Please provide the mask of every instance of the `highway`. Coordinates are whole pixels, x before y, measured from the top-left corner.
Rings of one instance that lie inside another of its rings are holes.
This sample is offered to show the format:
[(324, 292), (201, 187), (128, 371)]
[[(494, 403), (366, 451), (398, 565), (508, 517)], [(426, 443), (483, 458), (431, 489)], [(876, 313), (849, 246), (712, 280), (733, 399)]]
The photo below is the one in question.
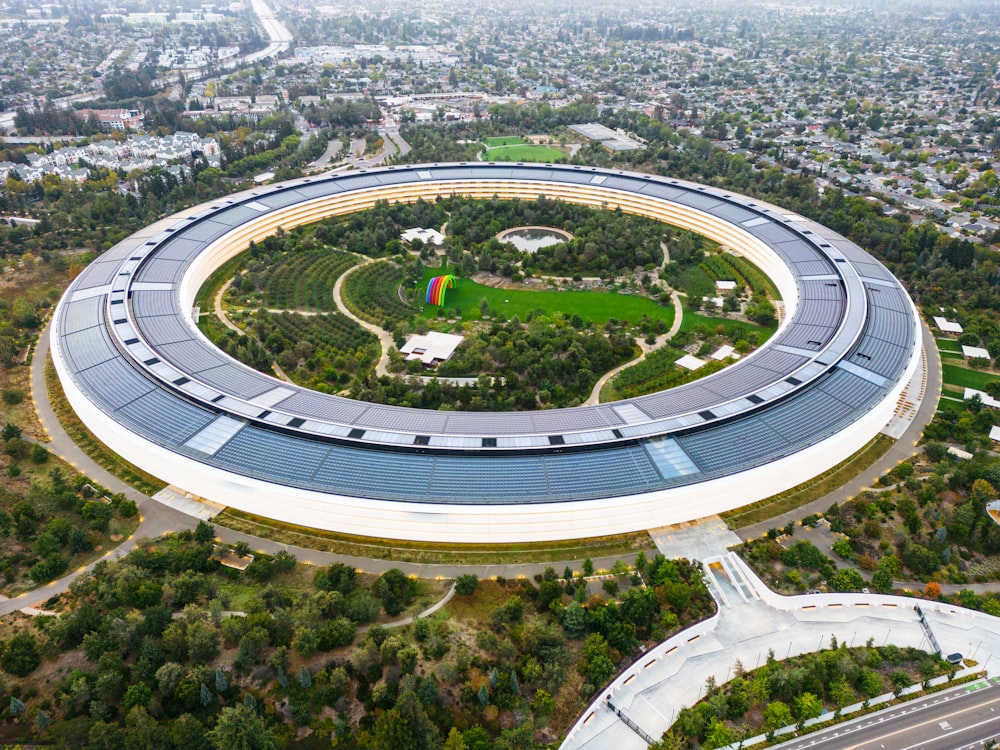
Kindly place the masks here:
[(264, 0), (251, 0), (251, 5), (259, 20), (269, 41), (269, 46), (260, 51), (242, 57), (241, 61), (246, 65), (268, 57), (274, 57), (287, 49), (293, 40), (290, 32), (286, 26), (278, 20), (271, 8)]
[(1000, 736), (1000, 687), (996, 678), (988, 682), (984, 680), (898, 706), (775, 746), (781, 750), (980, 750), (985, 742)]

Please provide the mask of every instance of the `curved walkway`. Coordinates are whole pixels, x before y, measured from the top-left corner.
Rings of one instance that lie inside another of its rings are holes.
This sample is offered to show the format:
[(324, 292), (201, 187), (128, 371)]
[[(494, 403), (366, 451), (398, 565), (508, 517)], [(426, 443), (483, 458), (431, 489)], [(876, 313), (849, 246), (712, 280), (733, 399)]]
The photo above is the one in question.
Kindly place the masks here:
[[(740, 666), (750, 671), (763, 664), (772, 652), (778, 660), (828, 647), (832, 636), (849, 646), (862, 645), (871, 639), (877, 644), (928, 648), (928, 639), (913, 606), (919, 604), (944, 653), (959, 652), (979, 658), (986, 670), (999, 670), (1000, 664), (990, 665), (1000, 646), (1000, 618), (942, 603), (891, 596), (856, 594), (826, 594), (785, 597), (772, 593), (734, 553), (710, 561), (705, 575), (718, 607), (718, 614), (679, 633), (649, 651), (598, 694), (564, 741), (560, 750), (605, 749), (644, 750), (647, 746), (634, 727), (657, 739), (671, 724), (681, 709), (695, 704), (701, 697), (707, 680), (713, 677), (718, 685), (726, 684)], [(624, 715), (633, 727), (621, 720)]]
[[(48, 356), (50, 326), (46, 326), (40, 335), (31, 366), (31, 392), (41, 425), (50, 439), (47, 448), (79, 471), (93, 479), (114, 493), (121, 493), (138, 504), (141, 522), (134, 535), (92, 563), (40, 588), (0, 603), (0, 617), (44, 601), (67, 590), (73, 579), (92, 569), (99, 561), (122, 558), (134, 548), (138, 540), (192, 528), (197, 524), (197, 519), (156, 501), (131, 487), (99, 466), (77, 446), (63, 429), (51, 407), (45, 383), (44, 369)], [(501, 576), (508, 578), (531, 577), (549, 567), (582, 570), (582, 559), (546, 563), (490, 564), (473, 565), (416, 563), (374, 559), (326, 552), (286, 544), (217, 526), (216, 536), (225, 543), (246, 542), (252, 549), (271, 554), (284, 550), (294, 555), (301, 562), (322, 566), (340, 562), (369, 573), (381, 573), (396, 567), (410, 576), (452, 578), (472, 572), (482, 578)], [(917, 438), (936, 407), (937, 395), (940, 391), (940, 363), (929, 332), (924, 328), (925, 347), (930, 342), (932, 356), (928, 357), (928, 379), (924, 399), (912, 424), (893, 448), (867, 472), (857, 479), (818, 501), (753, 527), (742, 529), (740, 534), (745, 537), (762, 533), (772, 526), (780, 525), (809, 513), (814, 506), (824, 509), (834, 501), (841, 502), (867, 485), (895, 464), (911, 455)], [(595, 558), (591, 561), (596, 569), (610, 569), (618, 559), (631, 563), (636, 553)]]
[[(230, 320), (225, 310), (223, 303), (223, 298), (226, 291), (232, 284), (232, 278), (223, 285), (215, 295), (214, 304), (214, 311), (217, 318), (222, 322), (225, 327), (242, 335), (247, 335), (246, 331), (240, 328)], [(271, 364), (275, 376), (284, 381), (290, 383), (295, 382), (284, 371), (275, 360)], [(278, 310), (271, 310), (268, 312), (285, 312)]]
[(220, 288), (216, 294), (214, 300), (214, 309), (216, 317), (229, 329), (244, 335), (245, 332), (233, 323), (229, 318), (224, 308), (223, 301), (224, 294), (228, 290), (232, 283), (233, 279), (229, 279)]
[(362, 256), (357, 256), (362, 259), (360, 263), (350, 268), (338, 277), (333, 288), (333, 297), (335, 305), (341, 313), (378, 337), (381, 348), (381, 355), (376, 366), (375, 375), (379, 377), (388, 373), (389, 354), (390, 348), (395, 345), (391, 334), (380, 327), (366, 321), (353, 314), (344, 302), (342, 295), (343, 282), (347, 277), (366, 265), (373, 263), (375, 259)]
[(600, 403), (600, 391), (608, 381), (623, 370), (644, 360), (648, 353), (661, 347), (679, 331), (683, 320), (683, 308), (680, 302), (678, 291), (671, 291), (671, 297), (673, 302), (675, 313), (674, 321), (669, 331), (659, 336), (651, 346), (643, 340), (639, 341), (641, 353), (638, 357), (617, 367), (606, 373), (596, 382), (590, 395), (583, 405), (594, 405)]

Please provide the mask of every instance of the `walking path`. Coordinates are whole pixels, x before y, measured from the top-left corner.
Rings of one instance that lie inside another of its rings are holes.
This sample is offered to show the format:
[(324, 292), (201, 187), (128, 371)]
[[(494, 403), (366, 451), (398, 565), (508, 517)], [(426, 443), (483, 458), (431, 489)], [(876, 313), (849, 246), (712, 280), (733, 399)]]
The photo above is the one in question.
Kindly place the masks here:
[[(133, 535), (92, 563), (42, 587), (0, 603), (0, 617), (46, 601), (51, 597), (65, 592), (76, 577), (88, 572), (100, 561), (120, 559), (133, 550), (139, 540), (155, 538), (169, 533), (195, 528), (200, 518), (157, 501), (126, 484), (96, 463), (77, 446), (63, 429), (54, 412), (45, 385), (44, 367), (48, 356), (50, 327), (46, 326), (39, 338), (32, 361), (30, 377), (32, 398), (43, 430), (50, 440), (46, 445), (47, 449), (113, 493), (121, 493), (138, 504), (141, 522)], [(545, 563), (485, 564), (447, 564), (413, 563), (330, 553), (287, 544), (216, 526), (216, 535), (222, 542), (232, 544), (245, 541), (253, 550), (273, 554), (283, 550), (294, 555), (299, 562), (322, 566), (337, 562), (352, 566), (363, 572), (379, 574), (394, 567), (416, 577), (454, 579), (463, 574), (475, 574), (481, 578), (503, 577), (507, 578), (532, 577), (551, 567), (561, 572), (567, 566), (576, 571), (582, 570), (583, 559), (563, 560)], [(611, 569), (617, 561), (634, 562), (635, 552), (621, 555), (593, 557), (592, 562), (596, 570)], [(392, 554), (391, 549), (373, 545), (373, 554)]]
[(352, 267), (338, 277), (333, 287), (333, 296), (335, 304), (340, 312), (377, 336), (381, 347), (381, 354), (376, 366), (375, 375), (379, 377), (388, 373), (389, 354), (390, 348), (395, 345), (391, 334), (382, 328), (366, 321), (353, 314), (344, 302), (342, 295), (343, 282), (347, 277), (366, 265), (375, 262), (375, 259), (362, 256), (357, 256), (362, 259), (359, 264)]
[(229, 329), (244, 335), (245, 332), (233, 323), (228, 317), (224, 309), (223, 300), (224, 295), (231, 285), (234, 279), (228, 279), (220, 288), (216, 294), (214, 300), (214, 308), (216, 317)]

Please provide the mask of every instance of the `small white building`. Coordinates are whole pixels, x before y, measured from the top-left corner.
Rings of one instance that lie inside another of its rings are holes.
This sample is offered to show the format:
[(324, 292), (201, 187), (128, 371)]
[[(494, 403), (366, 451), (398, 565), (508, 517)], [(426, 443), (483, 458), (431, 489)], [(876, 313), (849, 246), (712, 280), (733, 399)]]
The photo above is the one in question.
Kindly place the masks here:
[(428, 367), (434, 367), (448, 360), (463, 340), (463, 336), (432, 331), (424, 335), (413, 335), (399, 351), (405, 355), (407, 361), (418, 360)]
[(985, 406), (1000, 409), (1000, 401), (993, 398), (983, 391), (966, 387), (964, 390), (963, 400), (967, 400), (972, 398), (975, 396), (979, 396), (981, 403)]
[(675, 364), (683, 368), (690, 370), (697, 370), (705, 364), (705, 361), (694, 356), (685, 354), (685, 355), (676, 360)]
[(957, 322), (949, 321), (945, 318), (935, 316), (933, 319), (938, 328), (943, 332), (955, 334), (962, 334), (964, 330), (962, 326)]
[(965, 358), (970, 359), (985, 359), (989, 360), (991, 358), (989, 351), (984, 348), (962, 345), (962, 351)]
[(735, 290), (737, 287), (736, 281), (730, 280), (716, 280), (715, 284), (717, 292), (727, 292)]
[(724, 345), (710, 355), (713, 360), (722, 361), (728, 358), (739, 359), (741, 355), (735, 351), (734, 347), (730, 345)]
[(445, 238), (443, 234), (436, 230), (427, 228), (413, 228), (405, 231), (401, 234), (401, 238), (408, 243), (412, 243), (415, 239), (419, 239), (425, 244), (431, 244), (437, 246), (443, 244)]

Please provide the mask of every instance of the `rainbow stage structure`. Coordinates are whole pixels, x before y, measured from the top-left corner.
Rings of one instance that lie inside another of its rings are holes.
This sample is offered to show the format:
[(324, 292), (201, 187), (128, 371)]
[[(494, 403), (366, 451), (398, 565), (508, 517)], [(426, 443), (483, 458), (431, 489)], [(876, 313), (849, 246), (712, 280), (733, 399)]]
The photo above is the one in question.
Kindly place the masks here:
[(444, 304), (446, 288), (454, 288), (457, 278), (453, 275), (444, 275), (431, 278), (428, 283), (425, 302), (428, 304), (440, 307)]

